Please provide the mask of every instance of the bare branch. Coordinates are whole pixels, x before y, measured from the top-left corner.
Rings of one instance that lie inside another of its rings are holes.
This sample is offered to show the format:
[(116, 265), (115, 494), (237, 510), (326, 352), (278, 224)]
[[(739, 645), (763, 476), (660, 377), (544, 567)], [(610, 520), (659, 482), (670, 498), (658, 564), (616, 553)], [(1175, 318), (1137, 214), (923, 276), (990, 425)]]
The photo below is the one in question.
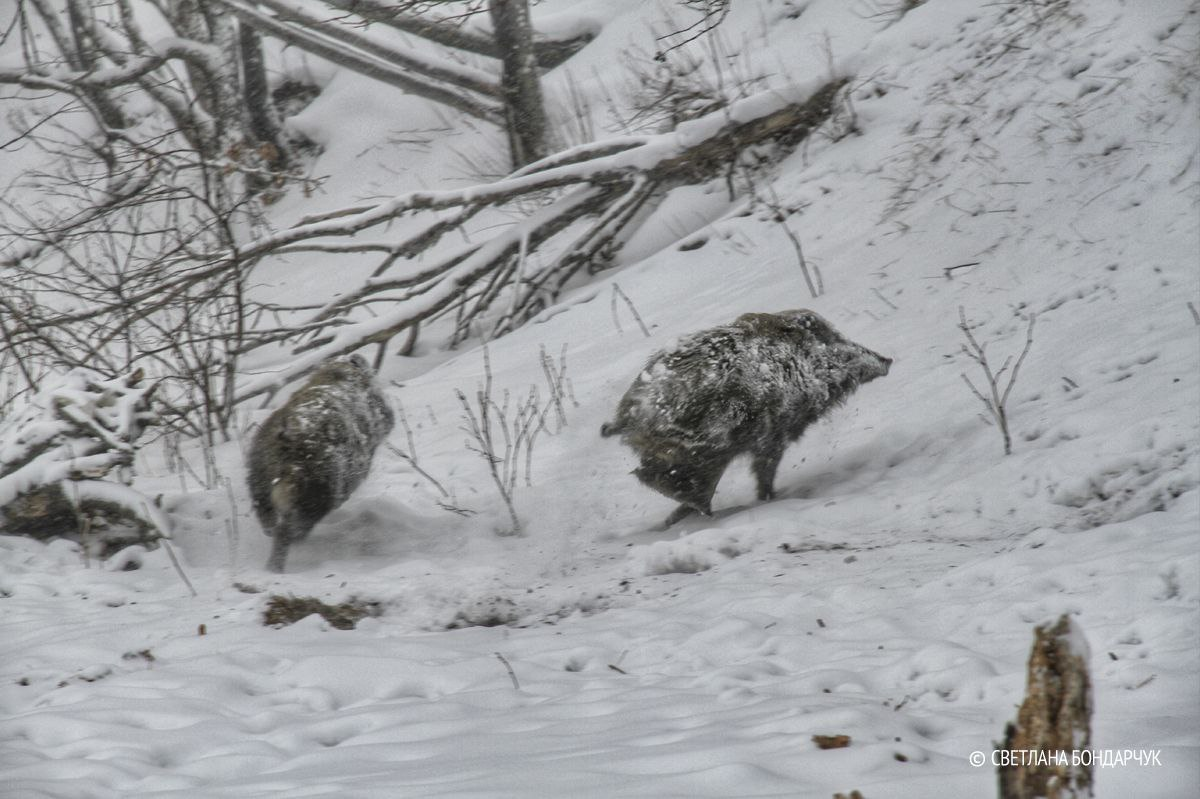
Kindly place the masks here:
[(1005, 454), (1011, 454), (1012, 448), (1007, 415), (1007, 403), (1021, 365), (1032, 346), (1033, 340), (1033, 329), (1036, 317), (1031, 314), (1027, 328), (1025, 344), (1002, 391), (999, 386), (1002, 376), (1012, 362), (1012, 358), (1007, 358), (999, 370), (993, 371), (986, 354), (986, 344), (981, 345), (974, 335), (966, 319), (964, 309), (959, 306), (959, 328), (968, 343), (961, 347), (962, 352), (978, 363), (986, 378), (989, 395), (985, 396), (970, 380), (964, 373), (960, 375), (973, 394), (985, 407), (997, 424), (1002, 436)]
[(410, 93), (430, 99), (484, 120), (497, 121), (503, 116), (498, 106), (491, 106), (437, 85), (414, 78), (408, 69), (380, 58), (377, 54), (352, 50), (311, 29), (289, 25), (277, 18), (262, 12), (239, 0), (217, 0), (245, 22), (268, 34), (335, 63), (345, 66)]
[[(493, 97), (500, 97), (500, 86), (489, 74), (451, 61), (424, 56), (418, 57), (385, 45), (347, 27), (305, 12), (295, 5), (277, 0), (256, 0), (256, 5), (269, 9), (280, 22), (292, 23), (308, 32), (326, 37), (341, 44), (436, 81), (446, 83)], [(239, 0), (235, 0), (234, 5), (245, 6)], [(215, 0), (222, 4), (226, 0)]]
[[(327, 5), (352, 13), (367, 21), (380, 23), (401, 31), (453, 48), (496, 58), (500, 57), (499, 47), (493, 38), (464, 30), (447, 21), (430, 21), (427, 15), (406, 14), (396, 4), (377, 0), (325, 0)], [(539, 67), (550, 69), (567, 60), (595, 37), (589, 33), (566, 40), (535, 39), (534, 51)]]

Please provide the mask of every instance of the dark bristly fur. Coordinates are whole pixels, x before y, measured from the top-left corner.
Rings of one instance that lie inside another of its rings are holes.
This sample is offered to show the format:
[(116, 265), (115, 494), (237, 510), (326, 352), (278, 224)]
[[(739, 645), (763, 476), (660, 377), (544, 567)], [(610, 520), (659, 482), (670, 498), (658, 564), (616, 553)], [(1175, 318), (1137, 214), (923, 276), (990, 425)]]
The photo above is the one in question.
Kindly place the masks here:
[(710, 516), (712, 496), (724, 471), (734, 456), (750, 453), (760, 501), (773, 498), (775, 474), (787, 445), (801, 436), (807, 427), (843, 402), (860, 385), (888, 373), (891, 360), (846, 339), (819, 315), (805, 309), (773, 313), (746, 313), (731, 324), (692, 334), (674, 347), (654, 354), (618, 404), (615, 420), (601, 427), (601, 436), (617, 435), (640, 456), (641, 464), (634, 474), (648, 487), (682, 504), (665, 521), (667, 527), (695, 511)]
[(361, 356), (326, 363), (281, 407), (273, 412), (256, 433), (247, 460), (248, 482), (254, 508), (264, 532), (274, 540), (267, 568), (282, 573), (290, 543), (304, 539), (319, 520), (343, 503), (367, 475), (375, 450), (393, 427), (393, 413), (373, 379), (373, 371)]

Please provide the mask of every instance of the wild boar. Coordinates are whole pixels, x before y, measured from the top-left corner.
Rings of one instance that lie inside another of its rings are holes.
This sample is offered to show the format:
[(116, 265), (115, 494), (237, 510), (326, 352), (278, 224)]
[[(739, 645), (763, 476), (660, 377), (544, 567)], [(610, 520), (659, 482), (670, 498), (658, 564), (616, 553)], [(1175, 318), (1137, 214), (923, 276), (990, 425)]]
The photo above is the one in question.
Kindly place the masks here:
[(285, 404), (273, 412), (256, 432), (247, 459), (248, 484), (255, 511), (265, 533), (274, 539), (267, 569), (282, 573), (290, 544), (306, 537), (317, 522), (344, 502), (367, 476), (375, 450), (393, 428), (394, 415), (373, 378), (373, 371), (361, 355), (324, 363)]
[(682, 504), (664, 522), (666, 528), (693, 512), (711, 516), (711, 500), (721, 477), (733, 457), (749, 452), (759, 500), (773, 499), (775, 475), (787, 445), (801, 436), (806, 428), (846, 400), (860, 385), (887, 374), (892, 360), (846, 339), (818, 314), (803, 309), (769, 313), (746, 313), (730, 324), (689, 335), (673, 346), (653, 355), (618, 404), (615, 419), (601, 427), (602, 437), (617, 435), (640, 456), (640, 465), (633, 473), (648, 487)]

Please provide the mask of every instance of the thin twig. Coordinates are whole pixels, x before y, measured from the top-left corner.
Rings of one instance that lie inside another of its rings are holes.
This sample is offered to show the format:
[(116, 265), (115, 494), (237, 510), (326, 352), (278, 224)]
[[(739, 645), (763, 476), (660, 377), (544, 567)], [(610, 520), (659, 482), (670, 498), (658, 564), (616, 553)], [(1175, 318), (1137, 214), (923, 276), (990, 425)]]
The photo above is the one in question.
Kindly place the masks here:
[(435, 487), (443, 497), (450, 498), (451, 496), (438, 480), (433, 477), (417, 463), (416, 459), (409, 454), (402, 451), (393, 445), (387, 444), (388, 448), (396, 455), (406, 461), (419, 475), (423, 477)]
[(1028, 321), (1025, 344), (1013, 367), (1012, 372), (1009, 377), (1008, 383), (1001, 398), (1001, 407), (1006, 406), (1011, 391), (1016, 381), (1020, 367), (1031, 348), (1033, 343), (1033, 331), (1036, 318), (1036, 314), (1031, 314)]
[(1023, 349), (1015, 363), (1002, 392), (999, 387), (999, 381), (1012, 362), (1011, 357), (1006, 359), (998, 371), (993, 372), (986, 354), (986, 345), (979, 344), (966, 320), (964, 308), (959, 306), (959, 328), (968, 342), (961, 347), (962, 352), (979, 364), (987, 380), (990, 397), (984, 395), (963, 372), (960, 376), (973, 394), (981, 401), (999, 427), (1003, 439), (1005, 456), (1011, 454), (1012, 449), (1007, 414), (1007, 401), (1014, 385), (1021, 365), (1033, 344), (1033, 331), (1036, 315), (1030, 315), (1026, 335), (1026, 341)]
[(889, 307), (894, 310), (899, 310), (899, 308), (885, 297), (877, 288), (871, 288), (872, 292), (885, 304)]
[(612, 291), (610, 297), (610, 310), (613, 322), (618, 334), (623, 335), (623, 330), (619, 318), (617, 301), (618, 297), (616, 291)]
[(796, 253), (799, 265), (803, 276), (813, 298), (819, 297), (821, 292), (814, 283), (809, 267), (808, 263), (803, 251), (801, 242), (797, 235), (788, 226), (781, 216), (777, 215), (776, 218), (780, 226), (785, 232)]
[[(615, 298), (620, 297), (626, 304), (645, 337), (651, 337), (650, 331), (642, 319), (633, 302), (625, 293), (615, 281), (612, 285), (614, 298), (613, 302), (614, 312), (614, 319), (616, 318), (615, 309)], [(621, 332), (619, 324), (618, 325), (618, 332)]]
[(403, 405), (398, 399), (396, 405), (397, 412), (396, 416), (405, 434), (408, 447), (407, 453), (400, 450), (391, 444), (386, 445), (392, 452), (410, 464), (414, 470), (433, 485), (443, 497), (450, 499), (451, 495), (442, 485), (439, 481), (434, 478), (418, 464), (414, 435)]
[(503, 664), (511, 680), (515, 690), (520, 691), (521, 689), (519, 682), (511, 665), (507, 659), (499, 652), (494, 652), (495, 657)]
[[(471, 404), (463, 392), (456, 389), (455, 393), (463, 409), (466, 432), (470, 435), (475, 445), (468, 443), (468, 449), (477, 453), (486, 463), (491, 477), (499, 492), (507, 510), (512, 524), (509, 535), (520, 535), (521, 524), (514, 506), (509, 478), (512, 453), (512, 443), (507, 416), (508, 397), (506, 392), (503, 409), (491, 399), (492, 375), (486, 345), (483, 349), (484, 354), (485, 384), (476, 393), (475, 399), (478, 411)], [(506, 439), (506, 451), (504, 457), (497, 456), (491, 416), (494, 409), (500, 417), (501, 429)]]
[(546, 408), (542, 411), (540, 424), (544, 426), (546, 414), (552, 404), (556, 411), (557, 426), (556, 433), (568, 424), (563, 403), (565, 395), (565, 383), (567, 346), (564, 342), (560, 355), (559, 362), (557, 368), (550, 356), (546, 353), (544, 345), (540, 346), (540, 360), (551, 396)]
[(965, 263), (943, 268), (944, 275), (948, 280), (953, 278), (952, 272), (958, 269), (966, 268), (978, 265), (982, 262), (968, 262)]
[(175, 570), (187, 587), (193, 597), (197, 597), (198, 593), (184, 571), (182, 566), (175, 553), (170, 541), (166, 538), (159, 538), (160, 542), (167, 554)]
[(803, 276), (811, 296), (815, 299), (823, 293), (823, 287), (820, 283), (819, 273), (816, 281), (814, 282), (813, 272), (803, 250), (802, 242), (798, 236), (787, 224), (788, 213), (783, 206), (773, 186), (770, 186), (770, 192), (771, 196), (769, 200), (755, 192), (755, 199), (762, 203), (770, 212), (773, 221), (777, 223), (786, 235), (794, 250)]
[(226, 477), (222, 477), (221, 480), (225, 488), (230, 511), (230, 515), (235, 541), (240, 538), (240, 531), (238, 527), (237, 516), (237, 505), (233, 489), (233, 482), (231, 478)]

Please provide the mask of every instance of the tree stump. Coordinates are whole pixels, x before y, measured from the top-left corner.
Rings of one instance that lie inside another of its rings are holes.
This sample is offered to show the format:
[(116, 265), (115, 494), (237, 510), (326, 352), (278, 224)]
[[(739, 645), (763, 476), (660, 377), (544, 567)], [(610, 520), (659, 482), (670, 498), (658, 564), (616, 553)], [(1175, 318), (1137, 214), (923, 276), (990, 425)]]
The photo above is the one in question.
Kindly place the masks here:
[(1064, 613), (1055, 624), (1038, 626), (1028, 665), (1026, 696), (1018, 711), (1017, 722), (1007, 724), (1002, 749), (1008, 753), (998, 767), (999, 799), (1081, 799), (1093, 797), (1091, 758), (1077, 756), (1090, 747), (1090, 721), (1092, 702), (1088, 665), (1089, 654), (1086, 640), (1081, 630)]

